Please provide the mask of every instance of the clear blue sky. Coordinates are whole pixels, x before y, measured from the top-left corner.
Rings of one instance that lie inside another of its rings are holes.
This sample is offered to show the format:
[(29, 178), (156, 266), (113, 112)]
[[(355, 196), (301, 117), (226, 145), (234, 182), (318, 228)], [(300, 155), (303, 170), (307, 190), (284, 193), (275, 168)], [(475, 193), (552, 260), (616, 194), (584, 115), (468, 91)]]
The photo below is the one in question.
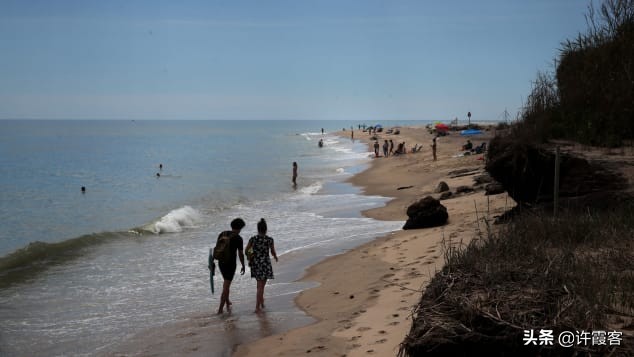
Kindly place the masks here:
[(506, 107), (513, 118), (530, 91), (531, 83), (538, 70), (551, 70), (561, 42), (586, 30), (585, 15), (589, 2), (582, 0), (385, 1), (365, 0), (212, 1), (76, 0), (0, 0), (0, 118), (139, 119), (336, 119), (360, 120), (393, 119), (466, 120), (467, 111), (473, 112), (472, 120), (499, 120)]

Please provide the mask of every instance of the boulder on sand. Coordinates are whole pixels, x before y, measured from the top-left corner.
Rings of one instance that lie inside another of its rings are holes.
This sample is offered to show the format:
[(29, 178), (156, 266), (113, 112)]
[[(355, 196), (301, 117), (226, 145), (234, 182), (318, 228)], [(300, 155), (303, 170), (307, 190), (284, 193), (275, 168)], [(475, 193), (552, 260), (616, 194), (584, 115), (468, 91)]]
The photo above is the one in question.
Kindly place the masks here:
[(444, 192), (449, 191), (449, 187), (447, 183), (443, 181), (439, 182), (439, 183), (434, 191), (434, 193), (440, 193)]
[(404, 230), (411, 229), (426, 228), (444, 225), (447, 221), (448, 215), (446, 207), (441, 204), (440, 201), (435, 199), (431, 196), (427, 196), (409, 206), (407, 210), (408, 219), (403, 227)]

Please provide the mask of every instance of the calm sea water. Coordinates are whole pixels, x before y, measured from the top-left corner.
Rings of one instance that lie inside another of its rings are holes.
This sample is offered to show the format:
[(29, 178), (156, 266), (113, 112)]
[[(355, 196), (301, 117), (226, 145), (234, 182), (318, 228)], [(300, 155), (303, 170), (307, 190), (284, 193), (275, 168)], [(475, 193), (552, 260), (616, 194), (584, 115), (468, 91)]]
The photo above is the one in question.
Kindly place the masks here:
[[(227, 228), (231, 219), (240, 215), (248, 224), (241, 235), (246, 239), (255, 233), (255, 223), (263, 216), (269, 223), (269, 234), (275, 238), (280, 261), (267, 292), (268, 297), (292, 296), (306, 286), (294, 282), (307, 265), (400, 227), (403, 222), (381, 222), (362, 217), (359, 211), (384, 204), (386, 198), (360, 195), (357, 189), (342, 182), (369, 161), (366, 145), (327, 134), (358, 123), (303, 121), (0, 121), (0, 244), (0, 356), (96, 355), (116, 348), (116, 344), (138, 332), (216, 308), (218, 296), (211, 296), (206, 258), (218, 232)], [(236, 280), (232, 292), (236, 305), (253, 299), (255, 284), (247, 278)], [(290, 184), (293, 160), (300, 164), (297, 189)], [(325, 148), (317, 148), (318, 139), (325, 138)]]

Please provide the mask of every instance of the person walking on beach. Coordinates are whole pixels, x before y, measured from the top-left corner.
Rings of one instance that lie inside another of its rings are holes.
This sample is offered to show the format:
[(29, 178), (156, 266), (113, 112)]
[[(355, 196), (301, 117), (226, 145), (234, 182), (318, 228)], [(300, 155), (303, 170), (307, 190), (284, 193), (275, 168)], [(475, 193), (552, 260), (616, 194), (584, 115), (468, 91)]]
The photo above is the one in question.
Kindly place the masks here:
[(437, 136), (434, 136), (431, 147), (432, 147), (433, 159), (433, 161), (436, 161), (437, 159), (437, 154), (436, 152), (437, 148), (436, 139), (437, 141)]
[(246, 249), (251, 272), (251, 277), (256, 279), (257, 283), (256, 304), (255, 313), (260, 313), (264, 307), (264, 288), (268, 279), (274, 279), (272, 265), (270, 255), (272, 255), (277, 263), (278, 259), (275, 249), (273, 238), (266, 235), (267, 231), (267, 222), (262, 218), (257, 225), (258, 234), (249, 239)]
[(230, 288), (236, 269), (236, 256), (239, 257), (242, 266), (240, 274), (244, 276), (245, 270), (243, 247), (243, 239), (239, 234), (246, 223), (240, 218), (236, 218), (231, 223), (231, 231), (224, 231), (219, 234), (213, 254), (214, 259), (218, 260), (218, 266), (222, 275), (224, 280), (219, 309), (217, 313), (222, 315), (225, 305), (230, 313), (232, 304), (229, 298), (230, 292)]
[(378, 140), (375, 140), (374, 146), (375, 156), (375, 157), (379, 157), (379, 150), (380, 144), (379, 146)]
[(296, 162), (293, 162), (292, 177), (292, 182), (295, 187), (297, 185), (296, 181), (298, 174), (298, 166)]
[(389, 144), (387, 139), (384, 141), (383, 148), (384, 157), (388, 157)]
[(392, 155), (393, 154), (394, 144), (392, 139), (390, 139), (389, 142), (389, 155)]

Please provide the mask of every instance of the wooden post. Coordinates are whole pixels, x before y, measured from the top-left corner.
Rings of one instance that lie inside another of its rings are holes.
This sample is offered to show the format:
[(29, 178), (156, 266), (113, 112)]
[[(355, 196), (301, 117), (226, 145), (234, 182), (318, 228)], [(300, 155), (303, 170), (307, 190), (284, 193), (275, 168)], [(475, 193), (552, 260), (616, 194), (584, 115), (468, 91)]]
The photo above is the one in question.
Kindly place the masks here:
[(556, 147), (555, 160), (555, 166), (554, 185), (553, 210), (554, 208), (553, 214), (556, 218), (558, 211), (559, 190), (560, 170), (560, 147), (558, 146)]

